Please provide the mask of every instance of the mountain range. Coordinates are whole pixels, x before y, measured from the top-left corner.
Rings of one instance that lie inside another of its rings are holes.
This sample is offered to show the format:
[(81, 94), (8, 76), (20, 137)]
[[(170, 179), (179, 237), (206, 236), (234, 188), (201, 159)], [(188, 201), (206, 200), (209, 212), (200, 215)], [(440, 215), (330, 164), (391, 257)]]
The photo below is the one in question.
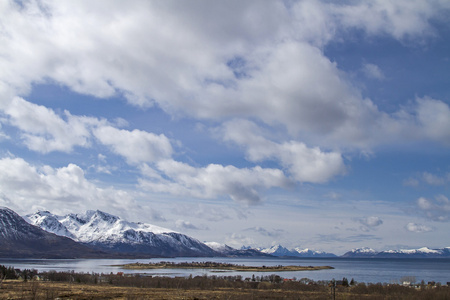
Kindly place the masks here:
[(5, 207), (0, 207), (0, 257), (19, 258), (82, 258), (99, 258), (103, 257), (107, 254), (76, 242), (69, 238), (59, 236), (55, 234), (47, 232), (35, 226), (29, 224), (15, 212)]
[(290, 250), (280, 245), (276, 245), (269, 248), (258, 248), (259, 251), (263, 253), (269, 254), (273, 256), (282, 257), (336, 257), (336, 255), (332, 253), (329, 253), (321, 251), (316, 251), (306, 248), (307, 249), (302, 249), (299, 247), (294, 248)]
[[(82, 214), (69, 214), (61, 216), (53, 214), (47, 211), (41, 211), (22, 217), (8, 208), (0, 207), (0, 257), (23, 258), (138, 258), (151, 257), (209, 257), (216, 256), (239, 257), (255, 257), (259, 256), (268, 257), (336, 257), (336, 254), (297, 247), (292, 249), (288, 249), (280, 245), (273, 246), (269, 248), (259, 248), (243, 247), (239, 249), (235, 249), (227, 245), (214, 242), (203, 243), (196, 239), (175, 231), (150, 224), (129, 222), (118, 217), (98, 210), (94, 211), (88, 211)], [(349, 251), (340, 257), (358, 258), (450, 258), (450, 247), (439, 249), (432, 249), (424, 247), (419, 249), (378, 251), (368, 248), (360, 248)]]
[(32, 224), (44, 230), (58, 235), (67, 237), (92, 248), (107, 252), (141, 255), (163, 256), (167, 257), (174, 256), (191, 256), (196, 257), (200, 256), (205, 257), (217, 256), (218, 254), (203, 243), (189, 236), (164, 228), (149, 224), (129, 222), (118, 217), (98, 210), (94, 211), (90, 210), (83, 214), (69, 214), (62, 216), (55, 215), (47, 211), (40, 211), (33, 214), (27, 215), (25, 219)]
[(362, 248), (354, 249), (350, 251), (345, 253), (342, 257), (355, 258), (450, 258), (450, 247), (447, 247), (439, 249), (431, 249), (427, 247), (423, 247), (418, 249), (412, 249), (390, 250), (382, 251), (378, 252), (370, 248)]

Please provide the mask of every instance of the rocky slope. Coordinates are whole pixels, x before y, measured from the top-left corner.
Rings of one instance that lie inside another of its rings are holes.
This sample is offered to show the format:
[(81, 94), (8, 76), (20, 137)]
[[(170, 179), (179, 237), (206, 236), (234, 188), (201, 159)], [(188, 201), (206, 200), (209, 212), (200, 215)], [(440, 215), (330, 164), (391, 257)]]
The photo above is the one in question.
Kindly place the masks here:
[(98, 258), (105, 254), (100, 251), (94, 250), (84, 245), (77, 243), (71, 239), (50, 233), (28, 223), (15, 212), (8, 208), (0, 207), (0, 257), (7, 258)]

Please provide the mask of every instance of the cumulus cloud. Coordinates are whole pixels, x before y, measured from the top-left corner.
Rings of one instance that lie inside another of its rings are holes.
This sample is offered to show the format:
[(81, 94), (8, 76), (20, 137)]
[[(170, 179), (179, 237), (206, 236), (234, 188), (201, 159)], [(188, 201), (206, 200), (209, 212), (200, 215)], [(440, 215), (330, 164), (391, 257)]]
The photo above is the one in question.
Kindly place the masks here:
[(361, 218), (357, 220), (361, 225), (359, 229), (365, 232), (370, 232), (368, 231), (374, 230), (379, 226), (383, 224), (383, 222), (381, 218), (374, 216), (369, 216), (371, 217), (367, 217)]
[(142, 169), (143, 174), (148, 177), (139, 181), (142, 188), (151, 190), (157, 192), (201, 198), (215, 198), (227, 196), (236, 201), (248, 204), (257, 204), (262, 200), (258, 190), (276, 187), (288, 187), (289, 181), (280, 170), (263, 168), (258, 166), (253, 168), (237, 168), (233, 166), (224, 166), (216, 164), (211, 164), (205, 167), (196, 168), (184, 163), (171, 160), (163, 160), (155, 164), (157, 169), (153, 169), (148, 166)]
[(53, 207), (57, 208), (61, 211), (79, 211), (85, 209), (92, 209), (93, 202), (100, 209), (104, 209), (110, 211), (123, 212), (123, 209), (137, 206), (132, 197), (128, 192), (109, 187), (105, 188), (100, 188), (85, 178), (84, 171), (78, 166), (74, 164), (70, 164), (65, 167), (55, 168), (46, 165), (42, 166), (35, 166), (28, 163), (24, 160), (20, 158), (4, 158), (0, 160), (0, 189), (2, 192), (2, 197), (3, 205), (7, 205), (20, 212), (29, 213), (47, 207)]
[(450, 214), (450, 200), (446, 196), (442, 195), (437, 195), (434, 200), (421, 197), (417, 200), (417, 206), (426, 217), (432, 220), (437, 221), (448, 221)]
[(449, 3), (443, 0), (438, 0), (426, 2), (418, 0), (411, 1), (403, 0), (393, 2), (384, 0), (367, 1), (355, 2), (349, 5), (332, 5), (332, 9), (338, 17), (339, 21), (346, 27), (354, 27), (362, 29), (369, 34), (377, 34), (382, 33), (391, 35), (399, 40), (410, 39), (417, 36), (421, 37), (435, 34), (430, 21), (434, 18), (445, 18), (445, 11), (450, 8)]
[(340, 153), (334, 152), (322, 152), (319, 147), (309, 148), (303, 143), (292, 141), (277, 143), (266, 139), (261, 131), (255, 123), (245, 120), (234, 120), (225, 123), (220, 130), (225, 141), (231, 141), (245, 148), (249, 160), (256, 162), (267, 160), (274, 160), (279, 161), (284, 168), (286, 168), (293, 178), (297, 181), (318, 183), (325, 182), (337, 175), (342, 175), (345, 171), (344, 163)]
[(90, 144), (90, 133), (87, 126), (93, 122), (100, 123), (97, 119), (85, 117), (79, 117), (71, 115), (68, 111), (63, 112), (65, 119), (54, 112), (54, 111), (43, 106), (31, 103), (19, 97), (15, 97), (10, 103), (5, 104), (1, 107), (7, 117), (7, 122), (21, 130), (21, 137), (28, 148), (37, 152), (46, 153), (54, 151), (71, 152), (75, 146), (88, 147)]
[(163, 134), (158, 135), (136, 129), (132, 131), (118, 129), (111, 126), (101, 126), (94, 129), (93, 134), (102, 144), (110, 146), (113, 152), (126, 158), (127, 161), (132, 164), (137, 164), (141, 162), (152, 162), (171, 157), (173, 150), (169, 139)]
[[(1, 15), (3, 30), (1, 36), (3, 57), (0, 61), (0, 80), (22, 95), (30, 91), (31, 84), (51, 81), (68, 87), (74, 91), (102, 98), (123, 94), (133, 105), (148, 106), (156, 103), (167, 112), (204, 118), (253, 117), (271, 125), (283, 124), (291, 132), (308, 139), (318, 145), (333, 146), (346, 145), (365, 148), (404, 136), (404, 120), (382, 112), (368, 99), (362, 98), (359, 91), (351, 85), (335, 63), (326, 58), (322, 49), (326, 43), (353, 28), (361, 29), (368, 35), (387, 34), (397, 39), (429, 36), (433, 34), (432, 22), (450, 8), (448, 1), (397, 1), (393, 3), (381, 0), (335, 4), (327, 2), (305, 0), (288, 4), (279, 0), (262, 4), (258, 1), (233, 1), (224, 3), (180, 4), (169, 1), (158, 3), (133, 1), (125, 5), (119, 1), (108, 2), (108, 6), (87, 1), (65, 2), (48, 0), (43, 6), (37, 1), (28, 1), (21, 4), (11, 1), (2, 4)], [(416, 112), (405, 116), (414, 124), (419, 123), (423, 137), (438, 141), (449, 141), (449, 106), (442, 101), (428, 99), (420, 102)], [(55, 149), (71, 150), (72, 144), (58, 144), (59, 139), (50, 139), (53, 144), (46, 147), (42, 136), (24, 136), (24, 140), (35, 148), (43, 152)], [(82, 146), (88, 142), (81, 132), (73, 143)], [(371, 64), (372, 74), (381, 74)], [(165, 25), (164, 30), (153, 30), (160, 27), (162, 21)]]
[(405, 227), (407, 231), (419, 233), (428, 232), (432, 231), (432, 228), (428, 226), (421, 224), (416, 224), (418, 223), (409, 222)]
[[(259, 1), (196, 2), (192, 3), (131, 1), (125, 4), (120, 1), (103, 2), (81, 1), (50, 1), (1, 2), (0, 109), (6, 117), (2, 122), (19, 129), (21, 139), (29, 149), (43, 154), (55, 151), (70, 152), (77, 147), (91, 147), (95, 142), (104, 145), (132, 165), (141, 167), (147, 177), (140, 181), (141, 186), (154, 191), (204, 198), (228, 196), (237, 201), (256, 203), (261, 202), (260, 190), (275, 187), (287, 187), (291, 181), (321, 183), (346, 172), (341, 153), (346, 148), (365, 149), (385, 143), (422, 140), (430, 140), (448, 144), (450, 140), (450, 108), (444, 101), (423, 97), (394, 113), (384, 113), (369, 99), (364, 98), (335, 62), (326, 57), (323, 49), (330, 40), (338, 39), (340, 33), (356, 28), (368, 35), (387, 34), (397, 39), (423, 38), (433, 34), (432, 22), (450, 8), (448, 1), (379, 1), (335, 3), (307, 0), (290, 3), (278, 0), (263, 4)], [(281, 170), (258, 167), (242, 168), (212, 164), (198, 168), (172, 159), (174, 150), (168, 137), (136, 129), (132, 130), (117, 129), (130, 125), (121, 118), (112, 123), (95, 118), (71, 115), (68, 111), (60, 115), (48, 108), (28, 102), (19, 96), (26, 97), (34, 84), (50, 83), (68, 87), (73, 91), (102, 98), (124, 96), (130, 104), (143, 107), (156, 105), (171, 114), (218, 121), (241, 120), (224, 124), (224, 138), (245, 148), (248, 159), (253, 162), (277, 161), (290, 179)], [(269, 128), (273, 137), (262, 135), (245, 117)], [(374, 65), (366, 65), (372, 75), (380, 77), (383, 73)]]
[(92, 146), (92, 141), (95, 140), (111, 148), (112, 152), (122, 156), (131, 164), (136, 164), (142, 162), (151, 162), (170, 157), (173, 152), (170, 140), (162, 134), (158, 135), (148, 132), (135, 129), (131, 131), (115, 128), (106, 121), (97, 118), (71, 115), (67, 110), (62, 117), (51, 109), (27, 101), (16, 96), (11, 102), (3, 107), (8, 123), (17, 127), (21, 132), (21, 137), (27, 147), (31, 150), (43, 153), (56, 151), (71, 152), (75, 146), (88, 148)]

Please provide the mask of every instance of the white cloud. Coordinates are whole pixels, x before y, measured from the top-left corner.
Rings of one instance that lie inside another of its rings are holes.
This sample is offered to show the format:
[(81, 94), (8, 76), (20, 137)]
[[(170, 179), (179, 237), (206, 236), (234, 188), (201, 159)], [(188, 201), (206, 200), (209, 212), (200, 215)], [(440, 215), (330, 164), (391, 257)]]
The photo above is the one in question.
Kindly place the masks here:
[(7, 205), (20, 212), (27, 213), (33, 212), (39, 209), (53, 207), (62, 212), (70, 212), (79, 211), (83, 209), (92, 209), (94, 204), (97, 208), (122, 214), (124, 209), (129, 209), (137, 206), (132, 197), (128, 192), (109, 187), (105, 188), (100, 188), (85, 178), (84, 172), (79, 166), (72, 164), (59, 168), (53, 168), (49, 166), (43, 166), (37, 167), (30, 164), (20, 158), (4, 158), (0, 160), (0, 189), (2, 192), (2, 198), (10, 200), (6, 201), (1, 199), (3, 205)]
[(379, 226), (384, 223), (383, 222), (379, 217), (371, 216), (370, 217), (366, 217), (362, 219), (359, 220), (361, 224), (362, 224), (368, 227), (375, 227)]
[(421, 233), (425, 232), (429, 232), (433, 230), (431, 227), (422, 224), (418, 224), (416, 223), (410, 222), (405, 226), (406, 230), (410, 231), (411, 232)]
[[(48, 1), (43, 5), (35, 1), (26, 2), (21, 6), (12, 1), (2, 4), (1, 17), (4, 30), (1, 35), (0, 81), (23, 94), (28, 92), (32, 83), (42, 83), (48, 80), (67, 86), (75, 91), (105, 98), (119, 94), (124, 95), (131, 104), (146, 106), (156, 103), (168, 112), (204, 118), (247, 117), (257, 118), (270, 125), (282, 124), (310, 144), (366, 148), (382, 143), (395, 141), (405, 133), (404, 123), (393, 115), (384, 114), (368, 99), (363, 99), (357, 89), (351, 85), (335, 63), (326, 58), (321, 48), (330, 40), (339, 38), (339, 34), (353, 28), (363, 29), (369, 35), (388, 34), (398, 39), (421, 37), (433, 34), (432, 21), (445, 13), (450, 7), (447, 1), (370, 1), (339, 4), (305, 0), (285, 6), (284, 2), (239, 1), (222, 3), (182, 4), (133, 1), (125, 5), (119, 1), (97, 4), (87, 1), (66, 2)], [(440, 141), (449, 141), (449, 106), (437, 100), (419, 102), (418, 119), (413, 114), (407, 115), (409, 126), (419, 120), (423, 134), (419, 137)], [(58, 144), (59, 139), (45, 139), (41, 136), (25, 136), (26, 141), (41, 152), (56, 149), (71, 150), (72, 144)], [(238, 58), (242, 62), (237, 69), (230, 62)], [(77, 145), (88, 142), (78, 135)], [(165, 30), (157, 30), (163, 21)], [(434, 111), (438, 113), (436, 118), (429, 117)], [(54, 143), (45, 147), (47, 141)]]
[(365, 65), (364, 63), (362, 70), (365, 75), (369, 78), (381, 80), (385, 79), (385, 76), (379, 67), (376, 65), (368, 63), (366, 63)]
[(22, 131), (21, 137), (29, 149), (39, 152), (44, 153), (55, 151), (71, 152), (75, 146), (88, 147), (90, 144), (90, 132), (88, 128), (89, 124), (94, 123), (101, 123), (97, 119), (85, 117), (72, 116), (68, 111), (64, 112), (65, 121), (61, 116), (57, 115), (54, 111), (43, 106), (34, 104), (27, 101), (22, 98), (15, 97), (11, 102), (2, 107), (9, 123)]
[(181, 220), (177, 220), (175, 224), (177, 228), (184, 230), (203, 230), (207, 229), (206, 227), (202, 226), (200, 226), (200, 227), (193, 224), (189, 221)]
[(161, 159), (165, 159), (171, 157), (173, 150), (169, 139), (163, 134), (158, 135), (136, 129), (131, 131), (118, 129), (111, 126), (101, 126), (94, 129), (93, 132), (94, 136), (103, 144), (111, 147), (113, 152), (126, 158), (127, 161), (132, 164), (137, 164), (143, 162), (153, 162)]
[(411, 186), (415, 187), (419, 186), (420, 183), (424, 183), (428, 185), (435, 186), (444, 186), (448, 183), (450, 183), (450, 173), (442, 174), (435, 174), (428, 172), (423, 172), (419, 174), (418, 174), (413, 177), (404, 180), (403, 184), (407, 186)]
[(27, 147), (31, 150), (43, 153), (48, 153), (54, 151), (71, 152), (75, 146), (88, 148), (92, 146), (92, 141), (94, 137), (102, 144), (110, 147), (113, 152), (124, 157), (129, 163), (134, 164), (141, 162), (151, 162), (171, 156), (173, 151), (171, 144), (168, 138), (162, 134), (158, 135), (148, 132), (135, 129), (131, 131), (122, 129), (118, 129), (108, 124), (107, 120), (101, 120), (97, 118), (71, 115), (68, 111), (64, 111), (64, 116), (60, 116), (51, 109), (27, 101), (22, 98), (16, 97), (2, 108), (7, 117), (7, 122), (21, 130), (21, 137)]
[(216, 164), (211, 164), (205, 167), (196, 168), (184, 163), (171, 160), (162, 160), (156, 164), (157, 171), (147, 166), (142, 169), (143, 174), (148, 177), (139, 181), (142, 188), (161, 193), (169, 193), (175, 195), (189, 196), (199, 198), (210, 198), (210, 199), (227, 196), (236, 201), (248, 204), (255, 204), (261, 202), (260, 190), (275, 187), (287, 187), (290, 181), (284, 176), (283, 172), (277, 169), (268, 169), (259, 167), (239, 169), (233, 166), (224, 166)]
[(428, 97), (416, 99), (418, 105), (416, 110), (417, 118), (420, 123), (420, 127), (422, 135), (431, 139), (432, 140), (445, 143), (445, 144), (450, 145), (450, 109), (449, 105), (439, 100), (433, 99)]
[(304, 144), (299, 142), (293, 141), (278, 143), (266, 139), (263, 132), (254, 123), (244, 120), (233, 120), (224, 124), (220, 131), (225, 141), (231, 141), (245, 148), (249, 160), (256, 162), (267, 160), (274, 160), (279, 161), (284, 168), (286, 168), (291, 175), (296, 181), (303, 182), (321, 183), (327, 181), (333, 177), (345, 173), (345, 168), (344, 163), (340, 153), (334, 152), (323, 152), (317, 147), (313, 148), (309, 148)]
[(434, 18), (445, 18), (445, 13), (450, 7), (449, 3), (444, 0), (427, 1), (413, 0), (400, 0), (395, 2), (387, 0), (373, 0), (369, 1), (354, 2), (353, 5), (332, 5), (333, 12), (338, 16), (340, 22), (345, 27), (350, 28), (354, 27), (363, 29), (369, 34), (388, 34), (400, 40), (433, 35), (434, 31), (430, 21)]
[(450, 200), (446, 196), (442, 195), (437, 195), (434, 200), (426, 199), (428, 198), (420, 197), (417, 201), (417, 205), (424, 215), (428, 218), (435, 221), (448, 221), (450, 214)]
[(362, 225), (359, 229), (365, 232), (370, 232), (368, 231), (374, 230), (379, 226), (383, 224), (383, 220), (381, 218), (374, 216), (369, 216), (371, 217), (366, 217), (356, 220)]
[(255, 246), (255, 241), (253, 238), (236, 233), (233, 233), (227, 237), (225, 241), (226, 244), (234, 248), (239, 248), (243, 246)]
[(432, 185), (444, 185), (446, 182), (450, 181), (450, 176), (444, 177), (440, 177), (436, 175), (426, 172), (425, 171), (422, 175), (423, 179), (427, 184)]

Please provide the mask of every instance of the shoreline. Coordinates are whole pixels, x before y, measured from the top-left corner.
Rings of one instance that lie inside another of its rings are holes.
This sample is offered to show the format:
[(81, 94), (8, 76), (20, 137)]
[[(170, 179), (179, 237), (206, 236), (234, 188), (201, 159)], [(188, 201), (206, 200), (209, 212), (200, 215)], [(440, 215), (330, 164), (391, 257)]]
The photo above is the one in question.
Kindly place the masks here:
[(334, 269), (334, 267), (328, 266), (298, 266), (294, 265), (284, 266), (280, 265), (274, 266), (248, 266), (232, 264), (212, 262), (196, 262), (186, 263), (159, 262), (157, 263), (136, 263), (117, 265), (113, 265), (116, 267), (121, 267), (125, 269), (139, 270), (162, 269), (209, 269), (228, 270), (246, 272), (271, 272), (278, 271), (276, 272), (285, 271), (310, 271), (330, 269)]

